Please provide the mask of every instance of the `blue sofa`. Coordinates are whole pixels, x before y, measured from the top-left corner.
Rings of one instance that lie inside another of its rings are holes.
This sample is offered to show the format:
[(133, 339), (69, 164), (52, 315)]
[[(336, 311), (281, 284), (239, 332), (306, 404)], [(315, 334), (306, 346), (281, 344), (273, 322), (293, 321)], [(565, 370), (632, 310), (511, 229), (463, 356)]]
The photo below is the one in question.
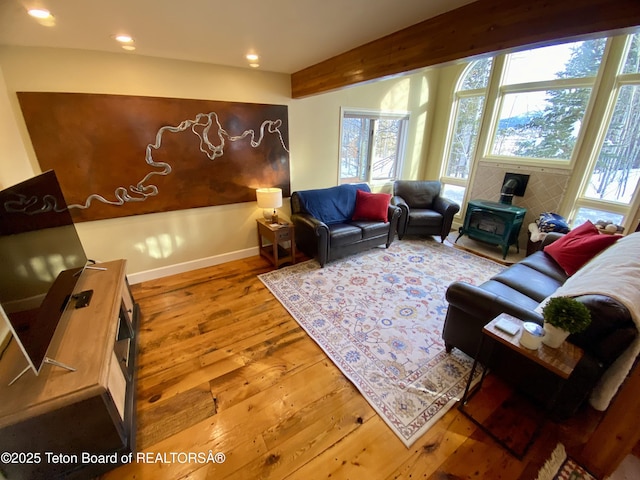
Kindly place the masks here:
[(353, 220), (357, 198), (361, 200), (364, 195), (357, 194), (357, 190), (371, 194), (368, 184), (347, 184), (328, 188), (293, 192), (291, 197), (292, 221), (295, 227), (295, 239), (297, 248), (310, 257), (316, 258), (322, 267), (330, 261), (383, 244), (387, 247), (394, 241), (401, 212), (399, 208), (391, 205), (386, 206), (386, 221), (379, 219), (363, 219)]

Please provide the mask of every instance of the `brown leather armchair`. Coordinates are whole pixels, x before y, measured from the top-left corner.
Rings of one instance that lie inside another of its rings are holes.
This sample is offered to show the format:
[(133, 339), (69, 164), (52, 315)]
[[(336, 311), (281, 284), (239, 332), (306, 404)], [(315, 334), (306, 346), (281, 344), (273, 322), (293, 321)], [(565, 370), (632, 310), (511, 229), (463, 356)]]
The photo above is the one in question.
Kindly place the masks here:
[(400, 208), (402, 213), (398, 225), (398, 236), (401, 240), (406, 234), (427, 235), (439, 235), (442, 243), (449, 233), (454, 216), (460, 210), (460, 206), (456, 203), (440, 196), (441, 188), (441, 181), (396, 180), (393, 187), (393, 196), (390, 203)]

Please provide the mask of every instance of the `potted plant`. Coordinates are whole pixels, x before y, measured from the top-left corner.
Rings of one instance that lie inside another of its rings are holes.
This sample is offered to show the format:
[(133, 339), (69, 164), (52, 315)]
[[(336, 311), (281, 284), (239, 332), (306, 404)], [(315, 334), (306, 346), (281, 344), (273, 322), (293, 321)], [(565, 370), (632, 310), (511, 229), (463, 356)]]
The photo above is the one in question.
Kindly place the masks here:
[(543, 308), (542, 313), (544, 320), (544, 325), (545, 335), (542, 342), (553, 348), (557, 348), (562, 344), (569, 334), (578, 333), (585, 330), (591, 322), (591, 317), (590, 312), (586, 306), (573, 298), (560, 296), (550, 298)]

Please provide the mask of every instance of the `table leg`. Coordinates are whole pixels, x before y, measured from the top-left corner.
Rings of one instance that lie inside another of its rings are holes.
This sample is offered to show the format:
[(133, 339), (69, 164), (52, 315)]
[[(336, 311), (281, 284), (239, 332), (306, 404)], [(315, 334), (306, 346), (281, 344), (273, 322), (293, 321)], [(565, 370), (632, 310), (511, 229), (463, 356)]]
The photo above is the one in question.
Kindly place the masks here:
[(505, 439), (499, 437), (493, 431), (478, 420), (469, 412), (465, 410), (465, 406), (470, 400), (481, 388), (488, 369), (489, 362), (494, 348), (494, 341), (490, 340), (489, 348), (482, 364), (483, 371), (480, 379), (477, 384), (471, 389), (472, 379), (484, 347), (485, 335), (482, 335), (476, 356), (467, 383), (464, 394), (457, 409), (498, 444), (512, 455), (521, 460), (534, 442), (542, 428), (545, 419), (539, 422), (534, 432), (532, 433), (522, 451), (517, 451), (509, 445)]
[(278, 243), (274, 237), (273, 246), (273, 251), (274, 263), (277, 269), (279, 267), (278, 248)]

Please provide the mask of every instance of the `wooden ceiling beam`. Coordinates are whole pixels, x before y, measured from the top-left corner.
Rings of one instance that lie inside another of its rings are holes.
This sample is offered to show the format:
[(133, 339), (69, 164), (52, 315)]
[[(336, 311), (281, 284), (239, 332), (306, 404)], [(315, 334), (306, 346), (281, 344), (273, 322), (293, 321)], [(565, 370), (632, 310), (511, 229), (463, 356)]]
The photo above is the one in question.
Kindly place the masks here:
[(445, 13), (361, 46), (294, 73), (291, 77), (292, 98), (300, 98), (427, 67), (485, 54), (532, 45), (544, 45), (554, 41), (623, 30), (630, 30), (640, 25), (640, 0), (479, 0)]

